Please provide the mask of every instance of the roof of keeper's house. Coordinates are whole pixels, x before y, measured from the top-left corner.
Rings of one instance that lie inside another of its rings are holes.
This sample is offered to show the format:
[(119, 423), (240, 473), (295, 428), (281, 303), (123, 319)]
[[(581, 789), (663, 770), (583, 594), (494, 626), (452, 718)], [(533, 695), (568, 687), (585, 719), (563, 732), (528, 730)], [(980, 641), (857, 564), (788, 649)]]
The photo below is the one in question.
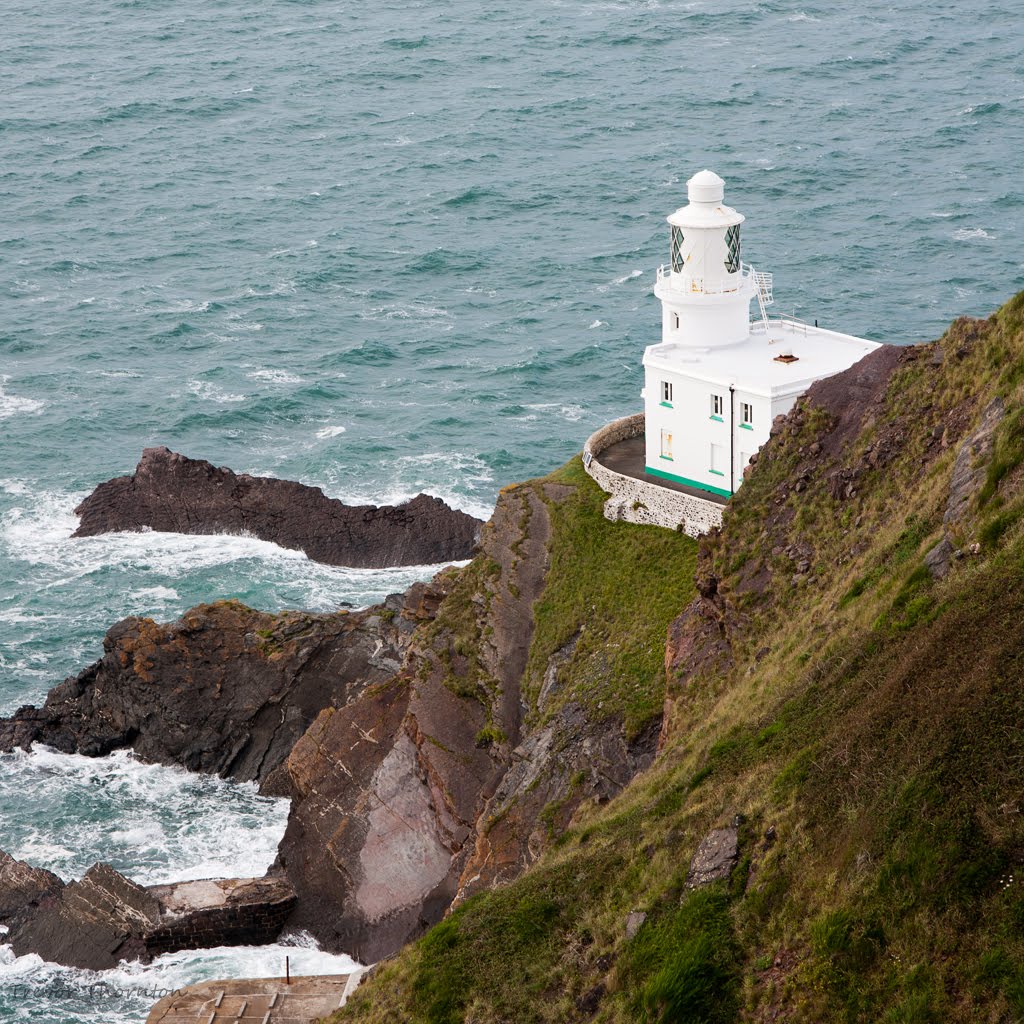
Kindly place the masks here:
[[(646, 365), (695, 377), (711, 383), (769, 397), (779, 397), (804, 391), (816, 380), (844, 370), (877, 347), (877, 343), (793, 321), (769, 321), (766, 333), (762, 322), (754, 322), (747, 337), (736, 344), (710, 348), (693, 347), (669, 342), (649, 346), (645, 358)], [(796, 357), (791, 359), (778, 359), (779, 355)]]

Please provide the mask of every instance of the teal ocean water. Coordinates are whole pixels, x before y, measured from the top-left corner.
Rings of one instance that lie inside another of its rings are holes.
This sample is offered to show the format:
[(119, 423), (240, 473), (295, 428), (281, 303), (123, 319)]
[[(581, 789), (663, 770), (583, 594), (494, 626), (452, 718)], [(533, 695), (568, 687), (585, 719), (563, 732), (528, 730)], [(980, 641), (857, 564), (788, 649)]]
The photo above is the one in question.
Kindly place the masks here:
[[(666, 214), (684, 202), (686, 177), (707, 165), (727, 179), (727, 200), (747, 215), (744, 258), (775, 273), (777, 307), (845, 331), (901, 344), (935, 337), (956, 314), (986, 315), (1023, 285), (1024, 11), (1019, 3), (932, 4), (539, 0), (523, 3), (273, 0), (266, 4), (91, 0), (9, 1), (3, 7), (0, 122), (0, 714), (42, 698), (49, 686), (96, 658), (105, 628), (127, 613), (172, 618), (196, 601), (231, 595), (266, 609), (366, 603), (429, 573), (429, 568), (382, 572), (332, 570), (253, 539), (131, 535), (71, 542), (74, 504), (100, 480), (131, 471), (143, 446), (161, 444), (235, 469), (303, 480), (347, 501), (391, 502), (425, 491), (484, 516), (502, 484), (546, 471), (570, 457), (598, 424), (639, 407), (641, 351), (659, 332), (653, 271), (667, 256)], [(248, 790), (117, 757), (94, 763), (44, 752), (0, 759), (0, 846), (70, 877), (102, 857), (142, 880), (261, 870), (271, 860), (287, 809)], [(0, 952), (0, 1020), (122, 1024), (144, 1020), (148, 998), (123, 994), (96, 1011), (83, 994), (96, 978)], [(117, 986), (256, 972), (284, 953), (275, 949), (176, 955), (149, 969), (125, 968)], [(339, 963), (308, 947), (310, 970)]]

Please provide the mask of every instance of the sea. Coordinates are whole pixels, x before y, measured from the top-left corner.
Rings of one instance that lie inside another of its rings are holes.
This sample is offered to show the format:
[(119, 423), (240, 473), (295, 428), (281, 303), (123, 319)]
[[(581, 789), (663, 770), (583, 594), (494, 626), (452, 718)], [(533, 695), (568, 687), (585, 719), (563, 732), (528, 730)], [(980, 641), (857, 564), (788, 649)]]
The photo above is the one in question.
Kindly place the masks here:
[[(48, 688), (98, 658), (105, 629), (128, 614), (173, 620), (194, 603), (231, 596), (263, 609), (360, 607), (432, 574), (431, 565), (375, 571), (328, 568), (258, 539), (134, 533), (72, 541), (76, 505), (98, 482), (132, 471), (144, 446), (161, 445), (241, 471), (301, 480), (349, 503), (395, 503), (423, 491), (486, 518), (502, 485), (547, 472), (572, 457), (597, 425), (640, 408), (641, 352), (660, 334), (653, 276), (668, 254), (666, 215), (685, 202), (685, 179), (707, 166), (727, 179), (726, 201), (744, 212), (744, 259), (775, 274), (776, 310), (880, 341), (905, 344), (936, 338), (957, 315), (986, 316), (1024, 286), (1024, 6), (1015, 2), (804, 3), (797, 0), (377, 0), (272, 0), (258, 5), (231, 0), (3, 0), (0, 34), (0, 715), (44, 698)], [(103, 859), (141, 882), (261, 873), (273, 859), (288, 807), (246, 786), (141, 763), (122, 751), (97, 761), (43, 749), (0, 757), (0, 848), (72, 879)], [(351, 963), (298, 934), (270, 947), (178, 953), (100, 975), (53, 966), (0, 945), (0, 1020), (55, 1024), (141, 1024), (158, 992), (208, 978), (294, 972), (343, 972)]]

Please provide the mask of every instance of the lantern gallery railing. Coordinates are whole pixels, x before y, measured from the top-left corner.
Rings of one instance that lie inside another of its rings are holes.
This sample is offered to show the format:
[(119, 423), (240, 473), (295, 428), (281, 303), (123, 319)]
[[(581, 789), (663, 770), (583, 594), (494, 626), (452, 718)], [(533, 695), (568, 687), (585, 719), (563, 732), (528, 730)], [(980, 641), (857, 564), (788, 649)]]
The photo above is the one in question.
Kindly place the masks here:
[(673, 271), (671, 264), (660, 265), (657, 271), (657, 283), (666, 285), (673, 290), (707, 294), (721, 294), (738, 292), (748, 282), (753, 284), (757, 292), (760, 303), (766, 306), (772, 304), (772, 274), (756, 271), (754, 267), (746, 263), (741, 263), (739, 273), (731, 276), (725, 283), (706, 286), (703, 278), (689, 275), (684, 272)]

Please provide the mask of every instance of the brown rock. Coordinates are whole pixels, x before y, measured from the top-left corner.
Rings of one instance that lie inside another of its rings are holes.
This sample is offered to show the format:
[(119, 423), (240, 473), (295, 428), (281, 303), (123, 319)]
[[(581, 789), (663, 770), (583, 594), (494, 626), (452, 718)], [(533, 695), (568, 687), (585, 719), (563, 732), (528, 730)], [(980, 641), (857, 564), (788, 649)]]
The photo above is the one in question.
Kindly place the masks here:
[(37, 906), (48, 897), (58, 897), (65, 884), (53, 873), (17, 860), (5, 852), (0, 850), (0, 923), (7, 923), (16, 916)]
[(643, 912), (633, 911), (626, 917), (625, 929), (626, 939), (631, 940), (637, 934), (647, 918), (647, 914)]
[(139, 886), (106, 864), (96, 864), (79, 881), (68, 884), (13, 920), (9, 939), (17, 956), (34, 953), (51, 962), (98, 971), (114, 967), (122, 960), (149, 960), (154, 956), (180, 949), (266, 943), (274, 941), (295, 904), (295, 893), (284, 878), (202, 880), (149, 887)]
[(290, 612), (275, 616), (255, 611), (235, 601), (194, 607), (175, 622), (161, 625), (144, 618), (129, 618), (112, 627), (105, 638), (103, 659), (51, 691), (43, 708), (23, 708), (10, 720), (0, 720), (0, 751), (42, 742), (66, 752), (102, 756), (117, 748), (130, 747), (144, 759), (247, 781), (254, 780), (279, 793), (284, 790), (270, 778), (323, 707), (347, 703), (367, 685), (386, 681), (398, 670), (419, 612), (383, 615), (379, 606), (351, 614), (320, 615)]
[(735, 827), (712, 830), (702, 841), (691, 862), (686, 882), (687, 888), (697, 888), (716, 881), (727, 880), (738, 860), (738, 833)]
[(433, 564), (470, 558), (476, 549), (481, 521), (449, 507), (439, 499), (422, 494), (398, 506), (350, 506), (326, 497), (320, 489), (293, 482), (236, 473), (162, 448), (146, 448), (134, 474), (103, 483), (74, 510), (81, 520), (75, 537), (86, 537), (113, 531), (151, 530), (193, 534), (244, 533), (305, 553), (313, 560), (328, 564), (370, 568), (403, 565)]

